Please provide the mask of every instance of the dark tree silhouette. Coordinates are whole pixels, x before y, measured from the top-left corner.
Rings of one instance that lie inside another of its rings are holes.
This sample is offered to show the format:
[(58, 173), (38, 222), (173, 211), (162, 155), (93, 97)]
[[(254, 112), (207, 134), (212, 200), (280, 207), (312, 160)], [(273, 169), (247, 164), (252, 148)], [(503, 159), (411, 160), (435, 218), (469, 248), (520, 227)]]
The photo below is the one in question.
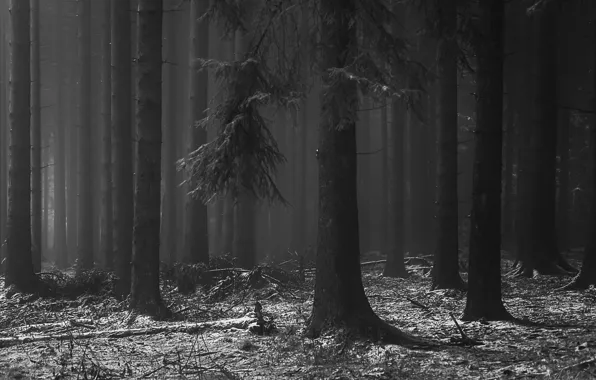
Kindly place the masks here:
[(159, 0), (139, 0), (137, 24), (138, 52), (136, 90), (137, 88), (136, 122), (137, 138), (135, 188), (131, 295), (130, 302), (131, 307), (148, 314), (166, 317), (169, 313), (161, 298), (159, 287), (159, 261), (161, 185), (161, 151), (162, 133), (161, 124), (162, 108), (161, 91), (162, 73), (162, 30), (163, 2)]
[(93, 222), (92, 169), (91, 132), (92, 128), (91, 123), (91, 33), (90, 29), (91, 17), (90, 0), (77, 0), (78, 6), (78, 51), (81, 64), (79, 83), (79, 99), (80, 103), (79, 112), (79, 127), (77, 143), (78, 155), (78, 187), (77, 207), (79, 214), (79, 222), (77, 239), (78, 249), (78, 270), (85, 270), (93, 268)]
[[(207, 207), (196, 197), (186, 196), (186, 242), (187, 256), (191, 262), (199, 262), (208, 263), (209, 256), (208, 222)], [(190, 107), (190, 116), (191, 124), (188, 131), (188, 154), (207, 142), (207, 132), (203, 127), (195, 127), (195, 123), (203, 118), (208, 105), (207, 93), (208, 81), (206, 70), (198, 72), (195, 65), (191, 64), (189, 73), (190, 83), (189, 87)], [(191, 61), (201, 58), (205, 58), (208, 54), (209, 29), (207, 21), (199, 19), (206, 11), (208, 7), (208, 2), (199, 0), (191, 0), (190, 39), (190, 49)]]
[(31, 292), (37, 290), (38, 280), (34, 272), (31, 249), (31, 228), (30, 203), (31, 199), (30, 166), (31, 161), (30, 148), (30, 56), (30, 8), (29, 1), (13, 0), (9, 2), (10, 24), (10, 47), (11, 59), (9, 65), (10, 78), (9, 85), (9, 98), (10, 106), (9, 121), (10, 131), (8, 203), (6, 241), (7, 249), (5, 287), (13, 285), (20, 291)]
[(113, 253), (113, 213), (112, 190), (112, 131), (111, 108), (111, 49), (110, 45), (111, 37), (111, 1), (104, 1), (103, 5), (101, 44), (102, 56), (101, 67), (102, 89), (101, 87), (102, 123), (102, 156), (101, 207), (101, 240), (101, 253), (107, 269), (113, 269), (114, 260)]
[(482, 318), (489, 320), (500, 320), (512, 318), (502, 303), (501, 289), (500, 254), (501, 212), (500, 206), (502, 159), (503, 82), (503, 42), (504, 2), (500, 0), (487, 0), (480, 3), (479, 9), (480, 13), (478, 23), (482, 37), (476, 43), (477, 65), (476, 79), (477, 83), (476, 130), (476, 147), (473, 171), (473, 193), (469, 255), (469, 269), (467, 301), (463, 316), (464, 321)]
[(133, 204), (132, 169), (132, 140), (131, 103), (132, 98), (131, 79), (131, 49), (130, 0), (112, 0), (112, 14), (111, 47), (112, 73), (111, 77), (112, 85), (112, 144), (114, 164), (113, 176), (114, 204), (113, 208), (114, 228), (114, 244), (115, 272), (119, 279), (116, 288), (116, 293), (123, 297), (130, 293), (130, 287), (132, 243)]
[(382, 321), (373, 311), (364, 292), (360, 267), (357, 197), (357, 173), (356, 130), (354, 110), (358, 109), (358, 91), (356, 82), (349, 79), (347, 75), (332, 75), (333, 68), (343, 68), (353, 60), (357, 51), (354, 47), (357, 41), (356, 28), (351, 26), (357, 11), (357, 2), (349, 0), (322, 0), (320, 4), (321, 52), (319, 67), (322, 81), (318, 155), (319, 171), (319, 216), (314, 303), (307, 335), (317, 337), (327, 323), (337, 326), (344, 325), (353, 330), (390, 343), (405, 344), (415, 343), (417, 339)]
[(437, 231), (436, 245), (432, 273), (432, 289), (443, 288), (464, 288), (465, 286), (459, 274), (458, 249), (458, 203), (457, 174), (458, 169), (457, 160), (458, 150), (457, 65), (458, 46), (455, 38), (457, 27), (457, 5), (455, 1), (447, 0), (437, 0), (435, 11), (438, 16), (438, 31), (439, 35), (436, 60), (437, 66), (438, 88), (437, 113), (437, 141), (438, 145), (436, 209)]
[(42, 242), (42, 150), (41, 111), (41, 89), (40, 36), (40, 5), (39, 0), (31, 0), (30, 4), (31, 8), (31, 101), (31, 208), (31, 214), (32, 252), (34, 271), (41, 272)]

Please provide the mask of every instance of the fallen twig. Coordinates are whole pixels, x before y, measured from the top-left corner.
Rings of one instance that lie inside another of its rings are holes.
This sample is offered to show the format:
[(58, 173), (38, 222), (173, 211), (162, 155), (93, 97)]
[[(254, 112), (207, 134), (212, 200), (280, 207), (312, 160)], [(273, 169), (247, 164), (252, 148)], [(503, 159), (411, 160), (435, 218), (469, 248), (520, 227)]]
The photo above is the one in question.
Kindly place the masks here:
[(417, 301), (408, 297), (405, 298), (415, 305), (423, 309), (428, 310), (429, 310), (429, 307), (420, 303)]

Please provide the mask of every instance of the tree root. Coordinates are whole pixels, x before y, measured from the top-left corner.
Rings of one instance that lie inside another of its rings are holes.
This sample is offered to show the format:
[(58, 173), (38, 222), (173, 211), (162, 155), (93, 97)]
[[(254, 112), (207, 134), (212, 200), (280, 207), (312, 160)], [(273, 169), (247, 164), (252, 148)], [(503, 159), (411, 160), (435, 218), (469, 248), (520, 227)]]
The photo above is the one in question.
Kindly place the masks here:
[(436, 343), (414, 336), (404, 332), (382, 320), (375, 314), (371, 311), (371, 315), (363, 316), (352, 316), (343, 320), (332, 321), (328, 319), (313, 318), (306, 330), (305, 336), (309, 338), (314, 339), (320, 336), (324, 330), (343, 327), (361, 339), (371, 339), (380, 343), (397, 345), (415, 348), (427, 348), (437, 347)]
[(579, 291), (586, 290), (592, 285), (596, 286), (596, 280), (591, 281), (587, 279), (582, 277), (581, 274), (575, 277), (567, 284), (559, 288), (555, 289), (555, 291)]
[(474, 310), (470, 310), (466, 307), (460, 319), (463, 321), (477, 321), (482, 319), (488, 321), (515, 321), (516, 319), (506, 310), (504, 306), (500, 305), (499, 307), (485, 308), (479, 312), (478, 308), (471, 308)]
[(536, 277), (540, 275), (551, 276), (568, 276), (573, 274), (573, 272), (570, 272), (565, 269), (561, 267), (555, 262), (550, 262), (538, 268), (533, 268), (523, 262), (516, 267), (514, 267), (509, 273), (508, 271), (507, 276), (512, 277), (519, 277), (532, 278)]

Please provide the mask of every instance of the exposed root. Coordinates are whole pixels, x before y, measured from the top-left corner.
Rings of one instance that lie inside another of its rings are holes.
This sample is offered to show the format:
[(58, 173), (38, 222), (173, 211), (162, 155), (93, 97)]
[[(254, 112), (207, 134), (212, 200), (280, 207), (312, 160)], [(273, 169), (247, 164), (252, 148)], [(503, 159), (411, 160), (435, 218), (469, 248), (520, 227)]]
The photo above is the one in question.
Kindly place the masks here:
[(433, 282), (431, 286), (431, 290), (444, 289), (450, 289), (463, 291), (467, 291), (467, 283), (458, 275), (449, 279), (445, 279), (447, 278), (435, 280), (433, 277)]
[(370, 316), (352, 316), (343, 320), (338, 320), (332, 321), (328, 319), (324, 320), (320, 318), (313, 318), (306, 330), (305, 336), (312, 339), (319, 337), (325, 330), (330, 330), (334, 328), (344, 328), (346, 329), (361, 339), (371, 339), (378, 342), (386, 344), (391, 344), (416, 348), (426, 348), (437, 347), (436, 343), (414, 336), (404, 332), (382, 320), (372, 312)]
[(471, 308), (466, 307), (460, 319), (463, 321), (476, 321), (480, 320), (493, 321), (514, 321), (515, 319), (505, 308), (502, 304), (484, 308), (476, 307)]
[(588, 276), (582, 276), (580, 272), (580, 274), (573, 278), (571, 282), (559, 288), (555, 289), (555, 291), (579, 291), (586, 290), (592, 285), (596, 285), (596, 280), (589, 281), (586, 277)]
[(507, 275), (511, 277), (519, 277), (532, 278), (536, 277), (540, 275), (547, 276), (568, 276), (573, 274), (573, 272), (570, 272), (561, 267), (557, 263), (551, 262), (546, 263), (538, 267), (532, 267), (528, 264), (522, 262), (519, 266), (513, 268)]

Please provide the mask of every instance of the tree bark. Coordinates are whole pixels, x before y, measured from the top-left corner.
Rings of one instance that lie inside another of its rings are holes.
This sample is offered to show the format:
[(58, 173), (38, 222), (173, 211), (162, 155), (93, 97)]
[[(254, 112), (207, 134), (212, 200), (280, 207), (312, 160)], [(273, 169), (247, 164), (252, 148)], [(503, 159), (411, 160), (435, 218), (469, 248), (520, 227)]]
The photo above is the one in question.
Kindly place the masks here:
[[(207, 142), (207, 131), (200, 127), (195, 127), (195, 123), (204, 118), (208, 105), (208, 79), (206, 70), (198, 72), (195, 62), (198, 58), (204, 58), (208, 57), (209, 26), (206, 20), (199, 21), (200, 17), (205, 13), (209, 5), (207, 1), (201, 0), (191, 0), (190, 39), (190, 60), (189, 77), (190, 119), (191, 123), (188, 132), (188, 144), (187, 148), (188, 154)], [(207, 208), (199, 199), (186, 195), (186, 247), (187, 251), (186, 256), (194, 263), (209, 263), (209, 241)]]
[[(566, 290), (580, 290), (587, 289), (592, 285), (596, 286), (596, 233), (593, 231), (596, 231), (596, 120), (592, 120), (590, 127), (590, 165), (592, 185), (591, 189), (592, 191), (591, 204), (589, 218), (589, 227), (586, 239), (586, 246), (584, 251), (584, 255), (581, 268), (577, 276), (568, 284), (561, 289)], [(592, 29), (593, 36), (596, 37), (596, 24), (592, 23)], [(596, 110), (596, 98), (592, 97), (592, 108)], [(592, 40), (592, 49), (596, 52), (596, 43)], [(596, 75), (593, 78), (593, 88), (596, 89)], [(596, 8), (593, 8), (593, 12), (596, 17)], [(596, 69), (596, 63), (593, 63), (593, 68)]]
[(131, 137), (132, 139), (131, 104), (132, 95), (131, 80), (132, 71), (131, 64), (131, 28), (130, 1), (112, 0), (112, 10), (111, 51), (112, 73), (111, 77), (112, 97), (112, 117), (113, 181), (114, 200), (113, 210), (114, 226), (113, 235), (115, 266), (115, 272), (119, 279), (116, 285), (116, 293), (123, 298), (129, 294), (131, 285), (132, 226), (133, 218), (133, 183)]
[(473, 193), (470, 237), (468, 290), (466, 304), (462, 319), (471, 320), (482, 318), (489, 320), (502, 320), (512, 318), (502, 303), (501, 290), (500, 255), (501, 223), (501, 211), (500, 204), (501, 196), (503, 95), (503, 47), (504, 3), (500, 0), (487, 0), (480, 3), (479, 23), (484, 38), (478, 42), (476, 47), (478, 62), (476, 78), (477, 83), (476, 130), (476, 145), (474, 165)]
[(30, 6), (28, 1), (12, 0), (9, 2), (10, 24), (10, 49), (11, 57), (9, 65), (10, 74), (9, 89), (10, 119), (10, 135), (8, 204), (6, 240), (7, 251), (5, 285), (7, 287), (13, 285), (22, 292), (34, 292), (37, 288), (38, 280), (35, 274), (32, 260), (30, 204), (31, 200), (30, 168), (31, 162), (30, 139), (30, 96), (31, 92), (30, 83)]
[(42, 197), (42, 155), (41, 146), (42, 142), (41, 129), (41, 79), (40, 56), (40, 17), (39, 19), (40, 7), (39, 0), (30, 0), (31, 14), (31, 212), (32, 224), (31, 228), (32, 238), (32, 252), (33, 264), (35, 272), (41, 271), (42, 241), (42, 210), (43, 206)]
[(359, 120), (356, 124), (357, 142), (358, 186), (358, 203), (360, 232), (361, 236), (360, 241), (360, 253), (363, 254), (371, 250), (371, 214), (370, 189), (371, 183), (370, 166), (370, 155), (366, 153), (370, 151), (370, 114), (371, 102), (369, 96), (361, 95), (358, 109), (362, 109), (359, 113)]
[[(391, 114), (390, 137), (392, 149), (391, 151), (390, 180), (390, 188), (391, 192), (389, 205), (390, 209), (391, 229), (389, 234), (390, 238), (390, 248), (384, 270), (383, 275), (389, 277), (397, 277), (404, 278), (409, 276), (404, 264), (406, 226), (405, 221), (405, 152), (406, 148), (405, 143), (405, 107), (397, 97), (394, 97), (389, 100), (391, 103)], [(405, 16), (405, 10), (403, 5), (395, 5), (392, 10), (402, 21)], [(400, 24), (396, 22), (392, 26), (392, 31), (395, 36), (403, 35), (403, 30), (400, 30)]]
[[(232, 246), (232, 251), (234, 256), (238, 261), (240, 267), (249, 269), (254, 267), (256, 263), (257, 249), (257, 242), (258, 206), (256, 197), (247, 189), (242, 189), (239, 194), (234, 206), (234, 236)], [(241, 31), (236, 31), (235, 56), (236, 61), (243, 61), (250, 47), (252, 33), (248, 33)], [(253, 0), (245, 7), (248, 11), (244, 18), (248, 23), (252, 22), (258, 4), (260, 0)], [(249, 157), (243, 157), (241, 165), (249, 165), (246, 161)], [(243, 171), (248, 173), (248, 170)]]
[[(320, 66), (322, 79), (318, 158), (319, 168), (319, 215), (315, 290), (313, 308), (306, 334), (312, 337), (319, 336), (326, 323), (336, 326), (344, 325), (357, 333), (390, 343), (406, 344), (413, 343), (416, 339), (383, 322), (373, 311), (365, 295), (361, 277), (359, 247), (357, 189), (356, 122), (348, 116), (358, 105), (357, 84), (345, 77), (332, 79), (329, 71), (337, 66), (342, 67), (352, 60), (356, 53), (356, 28), (350, 26), (356, 11), (356, 2), (348, 0), (322, 0), (320, 4), (322, 45)], [(342, 99), (342, 104), (337, 104), (337, 99)]]
[(439, 23), (441, 28), (436, 57), (438, 84), (437, 119), (436, 131), (437, 135), (438, 155), (436, 170), (437, 181), (436, 224), (437, 231), (431, 289), (443, 289), (448, 288), (463, 289), (465, 285), (459, 274), (458, 249), (458, 167), (457, 162), (458, 148), (457, 67), (458, 46), (455, 37), (457, 26), (457, 4), (451, 0), (439, 0), (437, 4), (440, 17)]
[[(7, 93), (8, 83), (7, 58), (0, 60), (0, 263), (6, 258), (6, 247), (5, 243), (7, 211), (7, 199), (8, 175), (7, 171), (8, 161), (8, 143), (7, 112), (8, 108)], [(7, 57), (6, 28), (6, 24), (5, 12), (0, 12), (0, 56)], [(0, 265), (0, 273), (4, 272), (4, 266)]]
[(139, 0), (137, 33), (138, 43), (137, 88), (136, 121), (137, 137), (133, 240), (132, 277), (130, 306), (144, 313), (166, 318), (170, 313), (161, 298), (159, 287), (159, 271), (161, 159), (162, 130), (161, 125), (162, 103), (162, 28), (163, 2), (159, 0)]
[(381, 253), (388, 254), (390, 249), (389, 238), (389, 227), (390, 217), (389, 204), (390, 206), (389, 189), (390, 178), (389, 169), (389, 151), (388, 130), (389, 126), (388, 121), (388, 112), (390, 99), (386, 97), (385, 102), (386, 103), (381, 105), (380, 115), (381, 123), (380, 130), (382, 148), (381, 155), (381, 166), (380, 170), (381, 176), (381, 190), (380, 195), (381, 199), (380, 204), (382, 209), (381, 210), (379, 238), (379, 245)]
[(111, 106), (111, 49), (110, 45), (111, 37), (111, 1), (104, 1), (103, 7), (101, 47), (102, 53), (101, 73), (102, 81), (101, 95), (102, 101), (102, 157), (103, 163), (102, 167), (101, 198), (101, 255), (105, 263), (105, 268), (109, 270), (113, 269), (114, 260), (113, 253), (113, 213), (112, 190), (112, 129)]
[(163, 185), (164, 197), (163, 211), (161, 256), (171, 265), (178, 259), (177, 253), (179, 248), (177, 239), (178, 229), (182, 227), (178, 225), (177, 189), (176, 170), (176, 149), (178, 124), (181, 119), (178, 114), (179, 91), (178, 82), (178, 68), (176, 64), (177, 24), (176, 12), (165, 13), (165, 44), (168, 63), (166, 69), (164, 85), (167, 95), (164, 99), (165, 121), (163, 128), (163, 143), (162, 147), (163, 159)]
[(556, 228), (556, 162), (557, 140), (557, 111), (556, 50), (555, 3), (545, 3), (542, 10), (534, 15), (535, 37), (533, 96), (533, 118), (524, 132), (525, 136), (524, 153), (521, 157), (523, 170), (520, 174), (520, 190), (524, 196), (518, 201), (518, 206), (525, 210), (519, 213), (521, 219), (516, 232), (518, 243), (518, 258), (520, 265), (514, 274), (531, 277), (536, 274), (559, 274), (575, 270), (567, 264), (558, 251)]
[(79, 222), (77, 239), (78, 243), (78, 257), (77, 270), (87, 270), (93, 268), (94, 263), (93, 252), (93, 205), (91, 175), (92, 174), (91, 153), (91, 57), (91, 37), (90, 28), (91, 16), (89, 0), (78, 0), (78, 27), (79, 61), (81, 65), (79, 81), (79, 98), (80, 102), (79, 113), (79, 130), (77, 143), (78, 153), (78, 202)]

